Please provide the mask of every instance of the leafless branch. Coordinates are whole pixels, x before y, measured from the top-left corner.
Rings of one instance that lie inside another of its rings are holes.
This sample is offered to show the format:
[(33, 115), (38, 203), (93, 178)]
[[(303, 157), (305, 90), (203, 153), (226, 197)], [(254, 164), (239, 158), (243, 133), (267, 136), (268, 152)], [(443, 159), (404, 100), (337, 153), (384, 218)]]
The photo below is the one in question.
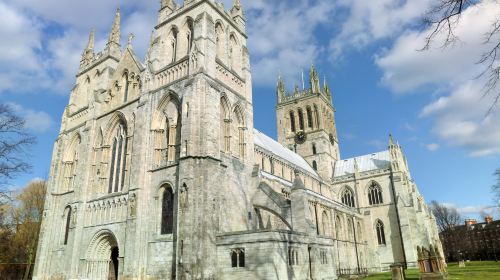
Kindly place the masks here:
[(30, 170), (31, 166), (27, 160), (28, 148), (35, 142), (35, 138), (28, 134), (25, 130), (24, 123), (25, 125), (24, 119), (15, 114), (11, 107), (5, 104), (0, 104), (0, 185), (5, 184), (6, 180), (14, 178), (19, 174)]
[[(429, 10), (423, 22), (428, 26), (432, 27), (430, 33), (426, 38), (424, 47), (420, 50), (428, 50), (440, 34), (445, 36), (442, 40), (441, 48), (446, 48), (458, 41), (459, 37), (453, 32), (460, 21), (463, 11), (471, 6), (482, 2), (478, 0), (438, 0), (437, 4)], [(485, 52), (477, 63), (484, 65), (484, 69), (475, 79), (485, 78), (485, 83), (482, 90), (483, 94), (483, 98), (494, 93), (493, 101), (488, 110), (486, 115), (490, 114), (498, 103), (500, 99), (500, 90), (497, 88), (500, 77), (500, 66), (498, 62), (500, 47), (500, 38), (497, 37), (500, 31), (500, 18), (492, 24), (492, 28), (485, 35), (485, 39), (483, 43), (486, 45), (495, 42), (489, 51)]]

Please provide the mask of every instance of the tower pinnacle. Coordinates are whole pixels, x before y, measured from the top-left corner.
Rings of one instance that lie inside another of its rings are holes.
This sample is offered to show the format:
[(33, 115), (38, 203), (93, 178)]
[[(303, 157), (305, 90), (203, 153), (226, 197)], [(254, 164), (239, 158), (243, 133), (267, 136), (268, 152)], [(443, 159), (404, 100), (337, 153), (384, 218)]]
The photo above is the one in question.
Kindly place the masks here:
[(173, 0), (161, 0), (161, 9), (168, 8), (172, 10), (175, 8), (175, 2), (174, 4)]
[(241, 28), (245, 29), (245, 17), (242, 5), (240, 0), (233, 0), (233, 6), (230, 11), (231, 15), (233, 19)]
[(116, 54), (120, 52), (120, 41), (121, 35), (120, 31), (121, 17), (120, 8), (117, 8), (114, 21), (111, 32), (110, 32), (108, 40), (106, 47), (106, 51), (112, 53), (112, 54)]
[(282, 101), (285, 97), (285, 85), (283, 80), (281, 76), (281, 75), (278, 76), (277, 87), (277, 93), (278, 103)]
[(94, 51), (95, 33), (95, 29), (92, 29), (89, 35), (89, 37), (87, 45), (82, 54), (80, 66), (82, 67), (90, 63), (92, 60), (94, 56)]

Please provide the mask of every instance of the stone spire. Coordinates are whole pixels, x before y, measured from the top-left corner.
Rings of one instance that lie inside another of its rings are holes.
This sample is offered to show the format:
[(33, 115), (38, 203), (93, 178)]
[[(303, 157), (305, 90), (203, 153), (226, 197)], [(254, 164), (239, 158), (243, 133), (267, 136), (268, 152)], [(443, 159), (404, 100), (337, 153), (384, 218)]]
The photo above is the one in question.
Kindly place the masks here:
[(82, 55), (81, 64), (82, 66), (87, 64), (91, 62), (94, 56), (94, 51), (95, 33), (95, 29), (92, 29), (89, 35), (87, 46), (83, 52)]
[(310, 75), (310, 84), (312, 93), (319, 93), (320, 91), (320, 84), (317, 72), (314, 65), (311, 66)]
[(332, 99), (332, 96), (331, 91), (327, 82), (326, 77), (324, 79), (323, 87), (323, 91), (328, 98)]
[(277, 93), (278, 103), (279, 103), (284, 100), (285, 96), (285, 86), (284, 81), (281, 76), (281, 75), (278, 76), (277, 87)]
[(111, 32), (110, 32), (107, 44), (105, 50), (110, 53), (113, 54), (119, 54), (120, 52), (120, 44), (121, 34), (120, 32), (121, 16), (119, 7), (116, 11), (115, 17)]

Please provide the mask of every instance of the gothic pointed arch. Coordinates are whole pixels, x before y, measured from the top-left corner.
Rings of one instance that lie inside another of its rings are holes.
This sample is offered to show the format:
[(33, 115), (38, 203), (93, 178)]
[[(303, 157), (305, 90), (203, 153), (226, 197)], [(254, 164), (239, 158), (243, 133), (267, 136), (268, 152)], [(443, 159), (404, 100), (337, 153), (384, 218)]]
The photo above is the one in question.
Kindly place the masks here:
[(216, 45), (216, 57), (220, 60), (225, 63), (226, 61), (226, 43), (227, 45), (226, 38), (226, 34), (224, 25), (221, 20), (217, 20), (215, 24)]
[(175, 197), (174, 190), (171, 183), (165, 183), (161, 185), (158, 191), (158, 195), (160, 214), (159, 231), (161, 235), (172, 234), (174, 226), (174, 209)]
[(343, 204), (347, 206), (352, 208), (355, 207), (354, 193), (350, 187), (348, 186), (344, 186), (344, 188), (341, 193), (341, 200)]
[(342, 220), (340, 216), (338, 214), (335, 219), (335, 223), (336, 237), (337, 240), (341, 240), (343, 237), (343, 229)]
[(378, 183), (374, 181), (371, 181), (368, 186), (368, 199), (369, 205), (374, 205), (383, 204), (383, 198), (382, 189)]
[(377, 219), (375, 225), (375, 229), (377, 237), (378, 245), (385, 245), (386, 243), (385, 232), (384, 223), (379, 219)]
[(180, 101), (177, 95), (173, 92), (168, 92), (161, 100), (154, 113), (151, 126), (154, 148), (154, 164), (156, 167), (168, 165), (177, 161), (179, 154), (180, 130), (181, 126)]
[(105, 182), (107, 182), (107, 193), (112, 193), (121, 191), (125, 184), (125, 179), (127, 164), (127, 149), (128, 143), (127, 122), (125, 117), (122, 112), (117, 112), (108, 123), (105, 132), (102, 155), (102, 161), (105, 172), (103, 175), (107, 175), (109, 177), (102, 177), (101, 183), (102, 181), (101, 189), (104, 189)]
[(331, 231), (330, 220), (328, 213), (325, 209), (322, 213), (322, 229), (321, 233), (325, 236), (329, 236), (331, 235)]
[(224, 152), (229, 153), (231, 149), (231, 121), (232, 123), (231, 117), (230, 104), (228, 99), (226, 95), (222, 95), (220, 102), (220, 120), (221, 150)]
[(63, 225), (64, 223), (63, 241), (63, 245), (67, 245), (69, 238), (70, 229), (71, 225), (72, 210), (71, 206), (66, 206), (64, 211), (63, 220), (64, 218)]
[(79, 133), (75, 133), (72, 137), (64, 151), (62, 163), (63, 165), (63, 180), (61, 190), (63, 192), (67, 192), (73, 190), (74, 186), (74, 180), (76, 176), (76, 171), (78, 162), (79, 154), (79, 149), (81, 141), (81, 137)]
[(242, 67), (242, 50), (241, 45), (237, 37), (233, 31), (229, 36), (229, 60), (231, 69), (232, 69), (238, 73), (241, 71)]
[(234, 119), (232, 129), (233, 130), (231, 134), (237, 136), (237, 141), (238, 142), (234, 141), (236, 145), (233, 150), (233, 154), (236, 155), (243, 159), (246, 155), (246, 129), (247, 131), (245, 120), (245, 115), (241, 106), (239, 103), (234, 106), (233, 113)]
[(177, 62), (178, 43), (179, 29), (177, 26), (173, 25), (170, 29), (168, 34), (167, 37), (168, 38), (166, 42), (165, 42), (167, 46), (167, 53), (169, 60), (166, 60), (173, 64), (176, 60)]

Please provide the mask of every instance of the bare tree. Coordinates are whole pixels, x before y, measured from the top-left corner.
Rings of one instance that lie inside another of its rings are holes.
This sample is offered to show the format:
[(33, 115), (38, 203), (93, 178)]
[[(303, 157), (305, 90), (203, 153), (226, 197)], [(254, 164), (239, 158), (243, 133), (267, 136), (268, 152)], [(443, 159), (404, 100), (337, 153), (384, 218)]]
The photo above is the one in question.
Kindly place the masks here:
[(461, 217), (456, 208), (455, 207), (447, 206), (443, 204), (437, 203), (439, 202), (433, 200), (430, 204), (430, 208), (435, 217), (438, 226), (441, 233), (442, 232), (452, 228), (459, 224), (461, 221)]
[[(35, 139), (25, 131), (25, 121), (14, 112), (11, 107), (5, 104), (0, 104), (0, 185), (5, 184), (7, 180), (12, 179), (19, 174), (30, 170), (31, 166), (26, 160), (27, 150), (35, 141)], [(5, 193), (0, 192), (0, 196), (5, 196)]]
[(500, 208), (500, 167), (499, 170), (498, 168), (494, 174), (496, 177), (496, 181), (495, 185), (492, 186), (492, 190), (494, 194), (496, 202), (496, 203)]
[[(471, 6), (479, 5), (484, 1), (478, 0), (437, 0), (425, 16), (424, 21), (431, 30), (426, 38), (425, 45), (422, 50), (428, 50), (434, 44), (436, 39), (442, 41), (440, 44), (442, 48), (446, 48), (460, 40), (455, 33), (455, 29), (460, 22), (462, 13)], [(491, 112), (500, 99), (500, 90), (496, 89), (500, 78), (500, 65), (497, 60), (500, 59), (500, 18), (497, 18), (492, 24), (490, 30), (484, 34), (484, 39), (483, 43), (491, 46), (478, 60), (478, 64), (482, 64), (484, 68), (477, 78), (485, 77), (486, 81), (483, 87), (483, 94), (486, 95), (493, 92), (494, 96), (494, 100), (489, 109), (488, 114)], [(500, 1), (495, 0), (499, 5)]]

